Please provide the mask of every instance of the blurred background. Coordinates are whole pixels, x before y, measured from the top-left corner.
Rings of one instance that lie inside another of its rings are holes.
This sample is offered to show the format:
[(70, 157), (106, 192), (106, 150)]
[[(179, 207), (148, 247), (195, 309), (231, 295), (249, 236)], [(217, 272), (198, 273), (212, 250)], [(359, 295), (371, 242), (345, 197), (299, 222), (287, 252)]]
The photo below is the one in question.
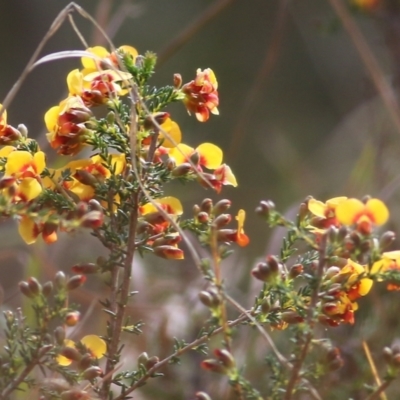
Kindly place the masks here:
[[(357, 1), (360, 7), (346, 7), (352, 22), (358, 26), (379, 66), (363, 61), (353, 41), (355, 33), (347, 30), (332, 5), (338, 1), (304, 0), (168, 0), (82, 0), (78, 3), (106, 30), (116, 45), (128, 44), (136, 47), (141, 54), (150, 49), (159, 55), (159, 66), (153, 80), (154, 85), (170, 84), (174, 73), (181, 73), (185, 83), (193, 78), (197, 68), (213, 68), (219, 83), (220, 115), (203, 124), (188, 116), (182, 104), (175, 105), (169, 110), (182, 129), (185, 143), (194, 147), (203, 142), (212, 142), (224, 149), (224, 161), (231, 166), (238, 180), (238, 188), (224, 187), (220, 197), (195, 185), (173, 187), (188, 209), (206, 197), (232, 199), (234, 214), (240, 207), (247, 211), (246, 231), (251, 239), (251, 245), (237, 252), (224, 266), (229, 290), (248, 307), (260, 286), (249, 279), (249, 272), (257, 258), (278, 250), (283, 232), (271, 232), (253, 212), (260, 200), (272, 199), (279, 210), (294, 216), (301, 201), (308, 195), (324, 200), (341, 195), (360, 197), (368, 194), (386, 201), (391, 211), (391, 229), (399, 231), (400, 142), (399, 115), (395, 102), (392, 114), (378, 92), (376, 82), (387, 85), (397, 94), (400, 74), (400, 13), (398, 0)], [(145, 351), (169, 355), (173, 336), (194, 338), (207, 311), (198, 304), (197, 293), (205, 285), (190, 261), (175, 265), (152, 259), (150, 263), (138, 260), (133, 288), (142, 292), (132, 306), (133, 319), (146, 322), (145, 333), (132, 348), (132, 355)], [(61, 236), (59, 242), (47, 249), (39, 243), (29, 247), (23, 244), (13, 223), (7, 222), (0, 227), (0, 281), (5, 290), (3, 308), (13, 308), (21, 303), (16, 286), (23, 277), (40, 272), (43, 280), (50, 279), (58, 269), (67, 269), (74, 263), (91, 260), (103, 252), (90, 237), (79, 233), (74, 237)], [(7, 94), (57, 15), (68, 3), (64, 1), (15, 0), (0, 2), (0, 36), (0, 99)], [(47, 152), (43, 116), (46, 111), (65, 97), (67, 72), (79, 66), (79, 60), (69, 59), (42, 65), (30, 74), (8, 110), (8, 122), (13, 125), (24, 124)], [(360, 353), (360, 337), (375, 341), (377, 358), (382, 344), (389, 344), (400, 334), (396, 314), (397, 292), (384, 297), (377, 289), (369, 305), (374, 311), (385, 309), (385, 313), (357, 316), (357, 326), (338, 329), (331, 334), (337, 345), (351, 333), (355, 343), (344, 343), (351, 366), (354, 348)], [(167, 371), (171, 383), (156, 384), (139, 395), (145, 398), (159, 398), (161, 388), (170, 395), (161, 398), (188, 399), (198, 390), (208, 390), (218, 398), (227, 398), (226, 382), (213, 380), (175, 367)], [(339, 372), (331, 383), (343, 382), (342, 389), (325, 393), (326, 399), (363, 398), (363, 383), (373, 383), (367, 366), (365, 381), (355, 382)], [(83, 48), (67, 20), (45, 47), (42, 55), (57, 51)], [(100, 283), (90, 282), (88, 287), (76, 295), (89, 320), (100, 313), (92, 294), (104, 290)], [(237, 355), (250, 365), (252, 357), (261, 359), (256, 346), (266, 346), (246, 331)], [(90, 45), (105, 45), (104, 40), (88, 21), (74, 12), (75, 23)], [(49, 163), (57, 161), (54, 152), (47, 151)], [(257, 368), (249, 368), (249, 379), (257, 375)], [(190, 307), (194, 321), (189, 321), (185, 313)], [(184, 387), (175, 384), (180, 380), (188, 382)], [(382, 325), (387, 328), (382, 338)]]

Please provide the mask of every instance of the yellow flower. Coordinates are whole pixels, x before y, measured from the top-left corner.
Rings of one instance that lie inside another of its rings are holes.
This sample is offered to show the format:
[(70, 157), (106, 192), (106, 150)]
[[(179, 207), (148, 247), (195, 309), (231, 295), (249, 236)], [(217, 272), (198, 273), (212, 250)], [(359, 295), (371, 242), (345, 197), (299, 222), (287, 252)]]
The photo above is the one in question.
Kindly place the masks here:
[(366, 273), (365, 268), (361, 265), (355, 262), (348, 258), (346, 266), (343, 267), (339, 273), (339, 275), (344, 275), (348, 277), (344, 285), (346, 294), (352, 302), (353, 301), (362, 296), (364, 296), (369, 293), (373, 283), (372, 279), (366, 278), (359, 278)]
[(311, 225), (312, 225), (318, 228), (325, 229), (331, 226), (339, 226), (339, 221), (337, 220), (335, 211), (338, 205), (348, 199), (345, 197), (336, 197), (328, 200), (324, 203), (313, 198), (308, 201), (308, 207), (309, 211), (317, 217), (311, 221)]
[[(382, 254), (382, 258), (374, 263), (371, 268), (370, 273), (372, 275), (379, 274), (383, 274), (390, 271), (400, 271), (400, 250), (395, 250), (397, 251), (386, 252)], [(393, 290), (400, 291), (400, 284), (393, 282), (389, 282), (387, 285), (387, 289), (392, 291)], [(382, 281), (381, 277), (379, 280)]]
[(368, 200), (365, 204), (359, 200), (354, 198), (352, 198), (344, 201), (337, 205), (336, 210), (336, 216), (340, 223), (347, 225), (356, 224), (359, 231), (364, 234), (370, 234), (372, 229), (372, 225), (383, 225), (388, 220), (389, 212), (385, 204), (381, 200), (372, 198)]
[(30, 201), (39, 196), (42, 191), (40, 176), (45, 167), (45, 154), (41, 151), (39, 151), (33, 155), (27, 151), (13, 151), (11, 147), (7, 147), (6, 154), (8, 151), (7, 160), (5, 166), (4, 176), (2, 180), (11, 179), (15, 190), (14, 201)]
[[(87, 335), (81, 339), (80, 343), (84, 345), (88, 351), (91, 356), (97, 359), (102, 358), (105, 354), (107, 350), (107, 346), (104, 340), (96, 335)], [(58, 355), (57, 360), (58, 364), (62, 366), (67, 366), (71, 364), (73, 360), (63, 355)], [(64, 342), (64, 347), (69, 348), (76, 349), (76, 345), (71, 339), (66, 339)]]

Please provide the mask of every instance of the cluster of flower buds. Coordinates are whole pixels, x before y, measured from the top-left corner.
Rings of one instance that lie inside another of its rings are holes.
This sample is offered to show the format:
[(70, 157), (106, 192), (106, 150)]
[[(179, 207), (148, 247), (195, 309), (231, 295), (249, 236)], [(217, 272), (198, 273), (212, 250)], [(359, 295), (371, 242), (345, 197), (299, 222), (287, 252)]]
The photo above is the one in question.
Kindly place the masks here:
[(389, 347), (384, 347), (383, 351), (383, 355), (384, 359), (390, 368), (395, 370), (399, 370), (400, 368), (400, 344), (399, 340), (395, 340), (393, 344)]
[(145, 351), (138, 356), (137, 361), (138, 368), (140, 368), (142, 365), (146, 370), (150, 370), (152, 368), (160, 361), (158, 357), (157, 356), (153, 356), (149, 357), (149, 356)]
[(265, 262), (260, 262), (252, 269), (251, 273), (255, 278), (264, 282), (271, 283), (275, 283), (275, 282), (286, 278), (286, 269), (284, 266), (275, 256), (268, 255)]
[(201, 362), (201, 367), (206, 370), (217, 373), (230, 376), (231, 377), (236, 374), (236, 366), (234, 358), (230, 352), (226, 349), (215, 349), (213, 353), (214, 353), (215, 359), (206, 359)]
[(240, 246), (246, 246), (249, 242), (249, 238), (244, 232), (245, 211), (240, 209), (236, 218), (238, 225), (237, 230), (225, 227), (232, 221), (232, 215), (225, 212), (231, 207), (231, 201), (226, 199), (220, 200), (214, 205), (211, 199), (205, 198), (200, 205), (195, 205), (193, 209), (194, 213), (193, 223), (189, 228), (200, 234), (200, 240), (205, 244), (212, 244), (212, 235), (215, 235), (217, 242), (222, 243), (236, 243)]

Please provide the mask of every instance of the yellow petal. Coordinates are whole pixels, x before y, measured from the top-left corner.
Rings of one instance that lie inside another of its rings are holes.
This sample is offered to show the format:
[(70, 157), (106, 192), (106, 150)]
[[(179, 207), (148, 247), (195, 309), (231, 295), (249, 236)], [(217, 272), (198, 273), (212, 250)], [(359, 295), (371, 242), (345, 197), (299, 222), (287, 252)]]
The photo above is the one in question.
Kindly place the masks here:
[(321, 218), (325, 218), (326, 217), (325, 212), (327, 207), (326, 206), (324, 203), (313, 198), (308, 201), (308, 208), (311, 213)]
[[(93, 46), (95, 47), (88, 48), (86, 51), (93, 54), (98, 57), (103, 58), (105, 58), (110, 54), (104, 47), (100, 46)], [(97, 62), (94, 58), (88, 57), (82, 57), (81, 60), (82, 64), (84, 68), (95, 69), (93, 70), (97, 69), (97, 65), (98, 61)]]
[(119, 175), (120, 174), (124, 171), (126, 164), (126, 159), (124, 154), (113, 154), (111, 157), (111, 164), (114, 170), (115, 175)]
[(5, 175), (12, 175), (20, 172), (23, 167), (32, 162), (33, 157), (32, 156), (28, 151), (13, 151), (15, 152), (11, 152), (8, 156), (6, 165), (5, 170)]
[(23, 196), (23, 198), (27, 200), (25, 201), (30, 201), (39, 196), (43, 189), (42, 188), (41, 184), (34, 178), (24, 178), (18, 186), (19, 193), (20, 192)]
[(369, 293), (370, 290), (373, 284), (373, 282), (372, 280), (368, 278), (363, 278), (365, 279), (361, 279), (360, 284), (358, 289), (358, 293), (362, 296), (364, 296)]
[(81, 339), (81, 343), (85, 345), (90, 351), (93, 356), (97, 358), (101, 358), (103, 357), (107, 350), (107, 346), (105, 341), (96, 335), (87, 335)]
[(326, 201), (326, 205), (331, 208), (336, 208), (337, 206), (338, 205), (344, 201), (347, 200), (347, 197), (343, 196), (338, 197), (332, 198)]
[[(7, 125), (7, 110), (4, 110), (0, 118), (0, 127), (3, 128)], [(3, 107), (3, 106), (0, 102), (0, 109), (4, 108)]]
[(31, 244), (35, 242), (37, 238), (37, 234), (35, 232), (35, 224), (33, 220), (27, 217), (22, 217), (19, 224), (18, 229), (19, 233), (21, 237), (25, 242), (27, 245)]
[(183, 207), (179, 199), (169, 196), (159, 199), (157, 199), (157, 203), (164, 205), (162, 204), (169, 206), (172, 210), (173, 211), (172, 213), (176, 215), (181, 215), (183, 212)]
[(12, 146), (4, 146), (4, 147), (0, 149), (0, 157), (7, 157), (11, 152), (16, 150), (16, 148)]
[(37, 174), (41, 174), (43, 171), (46, 165), (45, 162), (45, 153), (41, 151), (38, 152), (33, 155), (33, 160), (36, 168)]
[(395, 251), (385, 252), (381, 255), (386, 258), (393, 259), (391, 260), (396, 260), (400, 258), (400, 250), (393, 250)]
[(222, 165), (221, 164), (223, 159), (223, 153), (221, 149), (217, 146), (213, 144), (209, 143), (204, 143), (199, 145), (196, 149), (200, 156), (200, 163), (209, 169), (215, 169)]
[(182, 143), (177, 146), (173, 148), (172, 149), (169, 154), (171, 158), (175, 159), (176, 165), (179, 165), (185, 162), (187, 162), (187, 159), (193, 154), (194, 150), (193, 148), (185, 144)]
[(138, 56), (138, 51), (134, 47), (127, 45), (123, 45), (118, 48), (118, 50), (124, 51), (123, 52), (128, 54), (132, 56), (133, 60)]
[(337, 206), (335, 211), (337, 219), (344, 225), (352, 225), (355, 221), (355, 217), (364, 211), (365, 205), (359, 199), (351, 198), (353, 199), (348, 199), (342, 202)]
[(378, 225), (382, 225), (387, 222), (387, 221), (389, 217), (389, 213), (388, 209), (384, 203), (380, 200), (375, 198), (368, 200), (365, 207), (366, 207), (366, 211), (371, 213), (373, 216), (373, 222)]
[(160, 138), (164, 139), (161, 145), (167, 148), (173, 148), (178, 144), (181, 142), (182, 134), (179, 125), (174, 121), (169, 118), (168, 118), (161, 124), (161, 128), (169, 135), (167, 137), (161, 130), (160, 134)]
[(57, 129), (58, 122), (58, 118), (60, 113), (60, 107), (58, 106), (54, 106), (49, 109), (45, 114), (44, 118), (47, 130), (50, 132), (55, 132)]
[(116, 71), (109, 69), (108, 70), (96, 71), (88, 74), (83, 77), (84, 81), (90, 82), (95, 79), (97, 78), (104, 77), (104, 80), (109, 81), (111, 77), (111, 81), (129, 81), (132, 77), (131, 73), (120, 71)]
[[(67, 358), (67, 357), (60, 355), (58, 355), (56, 359), (58, 364), (62, 366), (69, 366), (72, 362), (72, 360)], [(64, 342), (64, 346), (73, 348), (75, 347), (75, 343), (71, 340), (69, 339), (65, 339)]]
[(70, 96), (77, 96), (81, 95), (84, 88), (83, 77), (82, 73), (77, 69), (76, 69), (72, 71), (67, 75), (67, 84)]

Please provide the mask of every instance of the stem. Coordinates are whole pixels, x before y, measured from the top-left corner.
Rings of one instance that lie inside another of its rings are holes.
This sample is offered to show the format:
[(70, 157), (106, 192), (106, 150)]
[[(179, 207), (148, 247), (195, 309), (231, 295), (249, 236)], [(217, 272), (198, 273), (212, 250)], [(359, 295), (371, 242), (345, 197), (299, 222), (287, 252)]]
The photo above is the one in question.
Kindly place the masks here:
[(310, 331), (307, 332), (304, 344), (301, 350), (300, 356), (297, 361), (293, 364), (293, 368), (291, 374), (286, 390), (284, 400), (291, 400), (294, 389), (298, 380), (301, 369), (307, 355), (311, 341), (313, 337), (313, 333), (312, 331), (314, 323), (314, 312), (318, 299), (318, 295), (325, 265), (326, 263), (326, 251), (327, 237), (325, 233), (321, 239), (319, 250), (319, 260), (317, 272), (315, 279), (316, 279), (315, 287), (313, 292), (308, 310), (307, 318), (306, 322)]
[[(162, 367), (169, 363), (171, 359), (178, 357), (190, 350), (208, 341), (212, 337), (218, 334), (223, 332), (223, 328), (221, 327), (208, 334), (207, 334), (199, 338), (162, 360), (156, 364), (150, 369), (134, 384), (126, 390), (125, 389), (124, 393), (114, 398), (113, 400), (121, 400), (136, 389), (140, 387), (150, 378)], [(248, 319), (247, 315), (242, 315), (234, 321), (227, 322), (228, 327), (233, 327), (239, 324)]]
[[(114, 304), (111, 305), (112, 311), (115, 311), (115, 316), (111, 322), (111, 330), (110, 335), (111, 339), (108, 346), (107, 362), (106, 364), (105, 375), (108, 375), (114, 368), (118, 361), (119, 346), (120, 338), (124, 321), (126, 306), (128, 302), (130, 294), (130, 287), (132, 264), (136, 247), (135, 244), (136, 231), (138, 215), (138, 195), (137, 193), (132, 197), (133, 209), (130, 216), (129, 231), (129, 236), (123, 274), (122, 283), (120, 287), (120, 291), (119, 302), (116, 293), (119, 289), (117, 284), (113, 287), (114, 295)], [(108, 379), (103, 380), (102, 395), (103, 400), (107, 398), (112, 380), (112, 374), (110, 374)], [(118, 267), (114, 267), (115, 271)]]
[(371, 395), (366, 398), (366, 400), (375, 400), (379, 399), (380, 395), (387, 389), (393, 380), (385, 380)]

